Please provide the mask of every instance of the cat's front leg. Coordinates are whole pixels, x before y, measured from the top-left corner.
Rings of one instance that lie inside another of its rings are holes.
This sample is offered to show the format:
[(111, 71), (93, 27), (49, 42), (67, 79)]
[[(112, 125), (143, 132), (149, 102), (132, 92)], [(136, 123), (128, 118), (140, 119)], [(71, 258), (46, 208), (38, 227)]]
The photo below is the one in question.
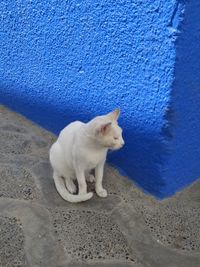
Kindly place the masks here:
[(104, 161), (97, 165), (97, 167), (95, 169), (95, 189), (98, 196), (103, 197), (107, 197), (107, 191), (103, 188), (102, 183), (103, 178), (104, 166), (105, 161)]
[(78, 194), (86, 194), (87, 192), (87, 186), (84, 172), (83, 170), (77, 169), (76, 172), (76, 179), (77, 177), (79, 191)]

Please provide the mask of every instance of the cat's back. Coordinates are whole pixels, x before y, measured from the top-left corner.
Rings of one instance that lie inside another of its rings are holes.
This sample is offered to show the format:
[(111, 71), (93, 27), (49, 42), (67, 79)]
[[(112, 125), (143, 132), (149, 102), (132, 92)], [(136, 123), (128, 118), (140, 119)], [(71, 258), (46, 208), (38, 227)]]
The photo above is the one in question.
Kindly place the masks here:
[(68, 125), (61, 131), (59, 135), (58, 140), (61, 144), (63, 141), (66, 145), (66, 143), (70, 143), (73, 142), (74, 136), (77, 132), (79, 132), (82, 126), (85, 125), (84, 123), (79, 121), (74, 121), (76, 122), (73, 122)]

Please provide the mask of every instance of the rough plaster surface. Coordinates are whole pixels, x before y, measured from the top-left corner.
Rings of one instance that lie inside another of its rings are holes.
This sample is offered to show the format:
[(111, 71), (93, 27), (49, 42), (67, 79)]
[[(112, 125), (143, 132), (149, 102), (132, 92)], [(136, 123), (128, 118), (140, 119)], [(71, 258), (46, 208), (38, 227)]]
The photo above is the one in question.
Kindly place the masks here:
[[(52, 177), (52, 171), (48, 161), (48, 150), (53, 141), (55, 136), (31, 123), (22, 117), (11, 112), (3, 107), (0, 107), (0, 143), (16, 143), (15, 133), (19, 133), (18, 140), (20, 146), (14, 146), (12, 151), (0, 151), (0, 237), (0, 266), (7, 267), (103, 267), (200, 267), (200, 235), (199, 231), (200, 207), (200, 182), (171, 198), (161, 202), (146, 195), (133, 186), (129, 180), (122, 176), (110, 166), (106, 166), (104, 178), (104, 185), (108, 190), (108, 196), (105, 200), (94, 195), (91, 201), (78, 204), (71, 204), (60, 198), (55, 188)], [(38, 151), (22, 150), (21, 154), (17, 152), (28, 138), (33, 146), (38, 143)], [(94, 191), (94, 184), (90, 184), (90, 190)], [(6, 134), (11, 134), (10, 140), (6, 139)]]
[[(133, 179), (146, 190), (157, 196), (162, 197), (169, 195), (184, 185), (189, 183), (199, 175), (199, 160), (200, 152), (197, 150), (187, 165), (188, 159), (185, 150), (189, 154), (197, 147), (193, 129), (195, 126), (196, 138), (200, 130), (196, 124), (200, 117), (195, 118), (197, 110), (197, 102), (193, 104), (199, 95), (199, 78), (188, 70), (192, 68), (196, 74), (199, 69), (196, 43), (199, 39), (199, 30), (198, 15), (200, 8), (198, 1), (154, 0), (86, 1), (48, 1), (37, 0), (33, 1), (8, 1), (2, 0), (0, 4), (1, 19), (0, 72), (1, 77), (0, 86), (0, 101), (27, 116), (36, 122), (56, 133), (68, 123), (76, 119), (86, 121), (96, 115), (102, 114), (118, 106), (121, 107), (122, 113), (120, 122), (124, 129), (124, 135), (126, 142), (124, 149), (110, 156), (110, 161), (127, 173), (129, 177)], [(186, 18), (179, 32), (177, 28), (185, 10)], [(172, 99), (176, 118), (170, 117)], [(192, 122), (186, 128), (184, 121), (185, 117)], [(176, 124), (172, 139), (170, 126)], [(185, 141), (188, 130), (191, 135), (190, 141)], [(186, 98), (188, 109), (182, 106)], [(192, 44), (189, 53), (186, 49)], [(188, 57), (190, 66), (186, 66)], [(28, 144), (24, 149), (30, 149)]]
[[(200, 96), (200, 45), (200, 19), (199, 15), (200, 9), (200, 1), (190, 0), (192, 1), (186, 1), (186, 7), (184, 13), (184, 19), (179, 28), (180, 34), (176, 44), (176, 59), (174, 71), (174, 80), (172, 88), (171, 113), (169, 116), (171, 123), (170, 129), (171, 135), (171, 141), (169, 145), (170, 156), (165, 163), (166, 168), (163, 168), (163, 177), (170, 185), (165, 190), (165, 194), (168, 195), (174, 192), (178, 187), (182, 187), (192, 182), (196, 178), (200, 176), (200, 114), (199, 110)], [(181, 4), (184, 1), (180, 1)]]

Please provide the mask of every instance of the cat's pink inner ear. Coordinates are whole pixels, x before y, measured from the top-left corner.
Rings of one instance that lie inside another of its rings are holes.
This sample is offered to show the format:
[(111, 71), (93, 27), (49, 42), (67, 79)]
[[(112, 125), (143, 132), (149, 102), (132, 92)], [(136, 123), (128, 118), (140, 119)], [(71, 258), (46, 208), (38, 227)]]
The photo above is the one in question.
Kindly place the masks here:
[(120, 113), (120, 109), (118, 108), (108, 114), (106, 115), (112, 120), (118, 120)]
[(109, 131), (111, 127), (111, 124), (113, 123), (109, 122), (107, 123), (106, 123), (100, 126), (99, 130), (97, 131), (103, 135), (106, 135)]

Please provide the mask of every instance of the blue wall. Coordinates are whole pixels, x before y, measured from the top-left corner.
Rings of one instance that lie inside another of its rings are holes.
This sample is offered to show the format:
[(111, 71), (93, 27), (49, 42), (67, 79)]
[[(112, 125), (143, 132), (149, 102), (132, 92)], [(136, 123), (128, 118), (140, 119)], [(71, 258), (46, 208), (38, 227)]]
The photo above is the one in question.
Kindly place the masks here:
[[(147, 191), (159, 197), (168, 196), (185, 184), (189, 183), (199, 175), (199, 167), (191, 174), (184, 172), (185, 168), (181, 170), (181, 165), (187, 161), (187, 157), (183, 160), (179, 160), (184, 148), (186, 133), (190, 125), (185, 124), (181, 114), (189, 116), (182, 103), (189, 94), (190, 82), (190, 72), (182, 66), (186, 65), (187, 49), (191, 27), (196, 25), (198, 29), (196, 12), (200, 11), (198, 3), (193, 11), (193, 0), (184, 5), (183, 1), (147, 0), (129, 0), (75, 1), (37, 0), (27, 1), (1, 0), (0, 5), (1, 22), (0, 27), (1, 44), (0, 49), (0, 101), (57, 134), (67, 123), (77, 119), (86, 121), (95, 116), (109, 111), (119, 106), (122, 111), (120, 123), (124, 129), (124, 137), (127, 145), (121, 150), (110, 155), (109, 160), (124, 171), (133, 180)], [(184, 9), (186, 9), (188, 19), (182, 27), (180, 35), (177, 29)], [(186, 147), (191, 152), (197, 140), (197, 135), (189, 141)], [(193, 87), (195, 92), (199, 97), (199, 78), (195, 78)], [(200, 154), (199, 149), (190, 163), (198, 165)], [(194, 54), (191, 53), (190, 65), (199, 63), (193, 58), (198, 48), (194, 44)], [(190, 115), (195, 117), (197, 110), (194, 106)], [(196, 24), (192, 20), (193, 12), (196, 14)], [(171, 113), (175, 114), (177, 120), (171, 117)], [(183, 73), (185, 80), (180, 79)], [(199, 137), (200, 131), (198, 127), (197, 132)]]
[(171, 124), (170, 130), (171, 136), (171, 140), (169, 145), (170, 153), (170, 157), (165, 162), (165, 166), (163, 169), (162, 177), (167, 185), (163, 190), (163, 195), (168, 195), (190, 183), (200, 176), (200, 95), (200, 1), (191, 0), (189, 1), (179, 1), (179, 6), (181, 10), (181, 5), (185, 3), (184, 14), (181, 15), (183, 20), (180, 24), (179, 29), (178, 37), (176, 41), (176, 55), (174, 79), (172, 87), (172, 95), (170, 108), (171, 110), (170, 120)]

